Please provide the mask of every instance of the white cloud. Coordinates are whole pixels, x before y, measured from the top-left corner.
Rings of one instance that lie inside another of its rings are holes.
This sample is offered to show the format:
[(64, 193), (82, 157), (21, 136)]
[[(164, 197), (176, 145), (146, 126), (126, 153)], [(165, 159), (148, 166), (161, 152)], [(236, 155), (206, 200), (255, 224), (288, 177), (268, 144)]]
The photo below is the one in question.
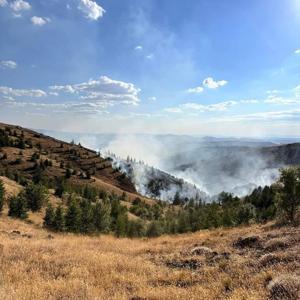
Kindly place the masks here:
[(0, 0), (0, 7), (3, 7), (7, 5), (8, 4), (7, 0)]
[(296, 54), (300, 54), (300, 49), (297, 49), (293, 52)]
[(203, 82), (203, 86), (208, 88), (211, 89), (216, 89), (220, 87), (225, 86), (228, 82), (225, 80), (216, 81), (211, 77), (206, 78)]
[(240, 100), (239, 103), (246, 104), (255, 104), (259, 103), (259, 100), (253, 99), (248, 99), (244, 100)]
[(17, 63), (15, 61), (9, 60), (3, 60), (1, 61), (0, 62), (0, 68), (7, 69), (13, 69), (17, 68)]
[(106, 76), (102, 76), (96, 80), (91, 80), (79, 84), (59, 86), (51, 86), (50, 89), (57, 91), (62, 91), (67, 93), (76, 94), (82, 99), (86, 100), (90, 100), (94, 102), (100, 102), (115, 103), (117, 102), (125, 104), (137, 105), (140, 101), (138, 97), (138, 93), (140, 92), (140, 89), (136, 88), (134, 84), (121, 81), (114, 80)]
[(16, 0), (10, 4), (10, 6), (15, 12), (19, 12), (23, 10), (28, 10), (32, 7), (31, 6), (28, 2), (21, 0)]
[(149, 97), (148, 100), (152, 101), (156, 101), (157, 99), (157, 98), (153, 96), (154, 97)]
[(280, 91), (275, 89), (273, 90), (269, 90), (268, 89), (267, 94), (279, 94), (280, 92)]
[(205, 105), (197, 103), (191, 102), (186, 103), (182, 104), (177, 107), (166, 108), (165, 110), (166, 112), (177, 113), (189, 111), (207, 112), (208, 111), (212, 112), (221, 111), (226, 111), (226, 110), (239, 103), (235, 101), (224, 101), (226, 102), (222, 102), (214, 104)]
[(36, 16), (33, 16), (31, 19), (32, 24), (36, 25), (37, 26), (42, 26), (51, 21), (50, 20), (49, 18), (45, 18)]
[(0, 94), (10, 97), (21, 97), (25, 96), (30, 97), (43, 97), (47, 96), (47, 93), (42, 90), (38, 89), (14, 89), (9, 87), (1, 86), (0, 87)]
[(178, 107), (171, 107), (169, 108), (165, 108), (164, 111), (171, 113), (180, 113), (184, 111), (180, 108)]
[(140, 45), (139, 45), (135, 47), (135, 50), (139, 51), (143, 50), (143, 47)]
[(191, 88), (186, 91), (189, 93), (202, 93), (204, 90), (204, 88), (200, 86), (199, 87)]
[(298, 85), (298, 86), (294, 88), (294, 90), (296, 97), (300, 97), (300, 85)]
[(145, 57), (150, 60), (154, 58), (154, 54), (150, 54)]
[(258, 113), (240, 115), (230, 116), (230, 118), (224, 118), (219, 120), (222, 121), (230, 121), (228, 122), (237, 121), (249, 121), (260, 120), (264, 121), (273, 120), (285, 120), (293, 118), (300, 118), (300, 109), (294, 109), (292, 110), (277, 111), (257, 112)]
[(286, 98), (278, 96), (272, 95), (268, 97), (264, 102), (268, 104), (286, 105), (296, 104), (300, 104), (300, 99), (294, 98)]
[(78, 9), (82, 11), (84, 14), (86, 18), (93, 20), (97, 20), (100, 18), (102, 18), (105, 11), (103, 8), (94, 1), (92, 0), (80, 0), (80, 2), (78, 6)]

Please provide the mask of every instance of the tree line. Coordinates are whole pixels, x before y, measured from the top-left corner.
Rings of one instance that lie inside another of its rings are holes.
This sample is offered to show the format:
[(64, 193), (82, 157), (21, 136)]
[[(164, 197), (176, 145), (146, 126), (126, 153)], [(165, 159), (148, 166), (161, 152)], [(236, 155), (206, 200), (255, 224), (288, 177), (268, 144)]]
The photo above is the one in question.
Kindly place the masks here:
[[(155, 237), (164, 234), (172, 234), (190, 232), (206, 229), (221, 227), (230, 227), (270, 221), (276, 218), (282, 222), (294, 224), (298, 223), (298, 217), (300, 201), (300, 167), (283, 169), (278, 182), (272, 186), (258, 187), (250, 194), (242, 199), (224, 191), (218, 196), (217, 200), (207, 203), (200, 200), (192, 199), (178, 202), (178, 196), (174, 200), (175, 204), (168, 204), (159, 200), (154, 204), (149, 204), (137, 197), (131, 204), (129, 209), (122, 205), (122, 201), (128, 201), (125, 192), (121, 197), (87, 185), (83, 187), (69, 185), (63, 178), (57, 180), (55, 194), (61, 198), (61, 203), (51, 203), (49, 199), (48, 188), (39, 183), (28, 183), (19, 194), (8, 199), (9, 210), (8, 215), (15, 218), (26, 219), (29, 211), (36, 212), (45, 207), (44, 226), (50, 230), (61, 232), (69, 232), (86, 234), (99, 233), (113, 233), (117, 236), (140, 237), (146, 236)], [(0, 212), (3, 208), (5, 192), (3, 183), (0, 179)]]

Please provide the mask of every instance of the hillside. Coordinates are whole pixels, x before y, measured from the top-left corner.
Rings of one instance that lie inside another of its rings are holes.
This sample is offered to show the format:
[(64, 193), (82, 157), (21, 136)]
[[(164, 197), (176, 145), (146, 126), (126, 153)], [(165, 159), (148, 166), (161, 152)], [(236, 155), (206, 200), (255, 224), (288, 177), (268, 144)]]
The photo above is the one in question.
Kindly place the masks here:
[(287, 299), (298, 300), (300, 291), (300, 254), (299, 250), (300, 234), (299, 228), (291, 228), (287, 227), (277, 228), (270, 225), (245, 227), (233, 229), (221, 229), (174, 236), (165, 236), (155, 239), (132, 240), (128, 239), (118, 239), (111, 236), (93, 237), (51, 233), (29, 224), (2, 216), (0, 220), (0, 274), (1, 278), (0, 291), (0, 299), (19, 299), (27, 300), (36, 299), (129, 299), (133, 300), (150, 299), (195, 299), (200, 300), (229, 299), (240, 300)]
[[(13, 140), (17, 144), (12, 147), (0, 143), (0, 171), (4, 174), (11, 176), (18, 176), (25, 180), (32, 180), (37, 174), (45, 178), (49, 181), (53, 181), (66, 175), (67, 169), (71, 170), (72, 176), (67, 180), (72, 184), (79, 186), (89, 185), (120, 195), (125, 192), (128, 198), (132, 200), (139, 196), (132, 182), (123, 174), (112, 168), (112, 161), (108, 158), (104, 158), (95, 151), (85, 148), (83, 146), (72, 143), (67, 143), (22, 127), (0, 123), (0, 130), (7, 135), (7, 139)], [(50, 164), (41, 168), (37, 168), (37, 163), (50, 161)]]

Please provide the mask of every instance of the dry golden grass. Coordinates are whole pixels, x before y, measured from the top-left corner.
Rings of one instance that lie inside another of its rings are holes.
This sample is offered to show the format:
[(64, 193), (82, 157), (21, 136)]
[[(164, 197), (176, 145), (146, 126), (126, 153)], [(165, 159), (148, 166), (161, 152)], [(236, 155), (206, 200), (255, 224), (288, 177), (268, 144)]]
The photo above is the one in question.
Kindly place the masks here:
[[(165, 236), (155, 239), (134, 240), (126, 239), (118, 239), (111, 236), (78, 236), (70, 234), (51, 234), (38, 226), (0, 216), (0, 299), (195, 299), (266, 299), (271, 295), (267, 285), (280, 275), (299, 276), (299, 228), (273, 228), (269, 226), (255, 226), (226, 230), (222, 229), (175, 236)], [(270, 239), (289, 238), (288, 247), (271, 252), (279, 259), (270, 259), (270, 263), (266, 262), (267, 251), (264, 246)], [(250, 235), (258, 236), (262, 244), (261, 248), (235, 248), (232, 243), (239, 238)], [(191, 251), (197, 246), (204, 246), (212, 249), (212, 253), (197, 255)]]
[(0, 180), (3, 182), (5, 190), (5, 197), (8, 198), (16, 195), (21, 191), (23, 187), (16, 182), (6, 177), (2, 176), (0, 176)]

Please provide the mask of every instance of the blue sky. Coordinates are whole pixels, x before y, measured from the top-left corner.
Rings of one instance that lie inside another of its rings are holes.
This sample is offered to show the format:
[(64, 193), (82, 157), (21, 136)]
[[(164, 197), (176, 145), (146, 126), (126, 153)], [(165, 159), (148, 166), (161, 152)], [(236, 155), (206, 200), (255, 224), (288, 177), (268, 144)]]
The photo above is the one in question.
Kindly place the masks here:
[(190, 0), (184, 1), (160, 0), (0, 0), (0, 121), (31, 127), (70, 131), (93, 132), (162, 133), (203, 135), (244, 136), (300, 136), (300, 0), (253, 0), (249, 1), (231, 0)]

